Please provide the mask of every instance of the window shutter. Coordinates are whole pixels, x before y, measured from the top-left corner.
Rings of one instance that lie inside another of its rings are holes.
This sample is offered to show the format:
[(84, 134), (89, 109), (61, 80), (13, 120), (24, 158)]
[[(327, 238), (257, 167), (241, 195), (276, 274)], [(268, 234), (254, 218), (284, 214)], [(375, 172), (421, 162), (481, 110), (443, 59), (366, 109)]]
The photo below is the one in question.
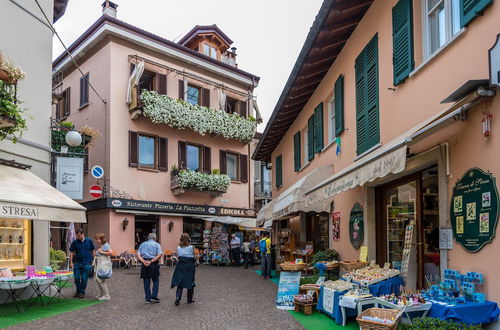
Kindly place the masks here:
[(203, 171), (208, 174), (212, 173), (211, 172), (211, 148), (209, 147), (204, 146), (203, 149)]
[(317, 153), (321, 152), (323, 148), (323, 104), (322, 102), (315, 108), (314, 113), (314, 152)]
[(221, 174), (227, 174), (227, 166), (226, 151), (222, 150), (220, 150), (220, 170)]
[(183, 80), (179, 80), (179, 100), (184, 100), (184, 82)]
[(282, 155), (280, 155), (276, 157), (275, 161), (276, 163), (274, 167), (275, 167), (275, 175), (276, 187), (278, 188), (282, 186)]
[(88, 147), (85, 147), (84, 150), (84, 159), (83, 170), (84, 172), (88, 172), (89, 170), (89, 151)]
[(315, 137), (314, 130), (314, 115), (312, 115), (308, 120), (308, 160), (311, 161), (314, 157), (314, 135)]
[(379, 107), (378, 74), (378, 35), (375, 36), (356, 59), (355, 64), (356, 90), (356, 123), (357, 145), (357, 155), (361, 154), (378, 143), (380, 139), (379, 126)]
[(239, 156), (240, 174), (239, 172), (240, 178), (240, 182), (245, 183), (249, 182), (248, 181), (248, 159), (247, 155), (241, 154)]
[(241, 117), (247, 118), (247, 102), (245, 101), (239, 101), (239, 113)]
[(158, 170), (164, 172), (168, 171), (168, 139), (166, 138), (159, 137), (158, 140), (158, 146), (159, 150), (158, 153), (159, 159), (158, 166)]
[(163, 74), (159, 74), (158, 77), (158, 81), (159, 85), (158, 89), (158, 93), (163, 95), (167, 95), (167, 76)]
[(129, 131), (129, 166), (132, 167), (138, 167), (138, 134), (137, 132)]
[(210, 107), (210, 89), (202, 88), (201, 90), (202, 94), (201, 99), (202, 106), (209, 107)]
[(335, 133), (338, 137), (344, 130), (344, 79), (343, 75), (340, 75), (335, 83), (334, 87), (335, 99), (334, 103), (335, 105)]
[(297, 132), (294, 136), (294, 167), (295, 171), (299, 171), (301, 167), (301, 149), (300, 132)]
[(88, 72), (85, 76), (86, 79), (84, 79), (84, 105), (89, 103), (89, 74)]
[(84, 105), (85, 104), (84, 101), (84, 83), (85, 79), (82, 75), (82, 77), (80, 77), (80, 107)]
[(184, 169), (187, 167), (186, 148), (186, 143), (182, 141), (179, 141), (178, 144), (178, 168), (180, 169)]
[(461, 27), (464, 27), (470, 24), (477, 16), (481, 15), (484, 10), (490, 5), (492, 4), (493, 0), (460, 0), (460, 19)]
[(71, 87), (69, 87), (65, 90), (64, 97), (64, 116), (68, 116), (70, 115), (71, 103), (70, 104), (71, 98)]
[(55, 116), (56, 114), (56, 120), (60, 120), (61, 116), (60, 117), (61, 111), (61, 106), (62, 102), (65, 102), (64, 98), (63, 100), (58, 100), (58, 102), (56, 104), (56, 111)]
[(394, 85), (396, 86), (403, 82), (407, 78), (414, 67), (413, 48), (413, 27), (412, 8), (413, 10), (412, 0), (401, 0), (393, 7), (392, 12), (393, 44), (393, 65)]

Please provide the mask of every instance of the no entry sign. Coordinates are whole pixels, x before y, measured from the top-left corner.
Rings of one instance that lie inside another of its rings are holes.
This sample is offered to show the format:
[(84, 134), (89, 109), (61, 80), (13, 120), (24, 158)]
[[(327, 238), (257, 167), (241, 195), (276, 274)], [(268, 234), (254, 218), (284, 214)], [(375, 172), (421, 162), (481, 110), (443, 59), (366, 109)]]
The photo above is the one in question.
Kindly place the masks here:
[(98, 185), (94, 185), (90, 187), (89, 192), (90, 190), (90, 195), (95, 198), (100, 198), (102, 195), (102, 188)]

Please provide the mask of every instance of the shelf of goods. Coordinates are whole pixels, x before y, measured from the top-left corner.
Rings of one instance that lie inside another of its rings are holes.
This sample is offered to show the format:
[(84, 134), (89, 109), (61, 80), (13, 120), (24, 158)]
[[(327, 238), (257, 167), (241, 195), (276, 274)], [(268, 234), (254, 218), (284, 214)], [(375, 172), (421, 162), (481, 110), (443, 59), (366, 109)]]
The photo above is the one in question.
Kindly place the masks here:
[(395, 269), (386, 269), (384, 268), (367, 266), (363, 268), (357, 269), (343, 275), (342, 278), (346, 280), (350, 279), (354, 282), (366, 285), (371, 285), (385, 280), (400, 274), (400, 271)]
[(293, 231), (289, 229), (282, 229), (278, 234), (279, 248), (280, 256), (282, 261), (293, 261), (294, 259), (293, 253), (296, 249), (295, 235)]
[(8, 219), (0, 218), (0, 268), (9, 268), (17, 270), (23, 269), (29, 263), (31, 250), (30, 241), (31, 236), (30, 234), (31, 226), (30, 221), (26, 220)]

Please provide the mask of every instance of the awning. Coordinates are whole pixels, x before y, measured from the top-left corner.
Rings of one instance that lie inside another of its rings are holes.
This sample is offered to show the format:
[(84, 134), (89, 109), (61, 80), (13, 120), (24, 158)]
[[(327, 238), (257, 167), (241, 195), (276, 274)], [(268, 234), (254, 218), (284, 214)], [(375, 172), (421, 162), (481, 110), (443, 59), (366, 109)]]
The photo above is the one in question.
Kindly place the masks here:
[(274, 199), (266, 204), (261, 208), (257, 214), (256, 218), (256, 222), (258, 226), (262, 226), (266, 221), (271, 220), (272, 222), (272, 213), (275, 202)]
[(271, 219), (267, 220), (264, 223), (263, 228), (267, 229), (271, 229), (272, 227), (273, 220)]
[(28, 170), (8, 166), (0, 165), (0, 218), (11, 218), (35, 220), (40, 220), (64, 222), (73, 222), (86, 223), (86, 208), (85, 208), (56, 189)]
[(306, 206), (305, 199), (305, 192), (311, 188), (325, 180), (333, 174), (333, 165), (328, 165), (326, 166), (320, 167), (313, 170), (295, 183), (278, 196), (275, 203), (272, 214), (273, 218), (276, 219), (282, 218), (286, 216), (300, 211), (307, 212), (311, 211), (320, 212), (329, 212), (329, 208), (324, 206), (323, 203), (312, 203)]
[(400, 173), (405, 169), (406, 161), (406, 150), (408, 144), (419, 140), (436, 130), (449, 123), (482, 100), (482, 96), (475, 91), (458, 102), (438, 113), (372, 152), (356, 160), (349, 166), (305, 192), (307, 205), (316, 205), (329, 200), (335, 195), (358, 186), (362, 186), (366, 183), (383, 177), (391, 173)]
[(254, 218), (230, 217), (232, 216), (207, 216), (205, 217), (199, 217), (202, 219), (206, 221), (214, 222), (218, 222), (226, 224), (230, 224), (239, 226), (244, 227), (256, 227), (256, 219)]

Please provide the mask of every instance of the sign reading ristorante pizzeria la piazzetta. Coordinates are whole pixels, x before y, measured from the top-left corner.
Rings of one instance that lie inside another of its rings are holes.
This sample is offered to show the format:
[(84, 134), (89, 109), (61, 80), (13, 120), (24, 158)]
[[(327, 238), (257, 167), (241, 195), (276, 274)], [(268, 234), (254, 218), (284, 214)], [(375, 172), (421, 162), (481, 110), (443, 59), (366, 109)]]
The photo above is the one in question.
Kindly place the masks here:
[(451, 203), (450, 217), (455, 239), (466, 250), (470, 252), (477, 252), (486, 244), (492, 241), (495, 235), (498, 216), (498, 201), (499, 197), (496, 185), (496, 180), (491, 173), (487, 173), (478, 168), (472, 168), (467, 171), (460, 180), (458, 180), (454, 188)]

